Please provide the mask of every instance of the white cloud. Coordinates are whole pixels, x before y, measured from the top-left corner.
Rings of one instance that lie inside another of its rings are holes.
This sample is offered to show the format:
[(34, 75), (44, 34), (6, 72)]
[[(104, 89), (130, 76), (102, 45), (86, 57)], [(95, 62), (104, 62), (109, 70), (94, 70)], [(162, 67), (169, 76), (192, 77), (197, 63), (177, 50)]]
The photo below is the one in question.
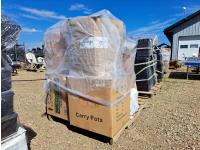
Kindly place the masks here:
[(30, 28), (24, 27), (22, 28), (22, 32), (30, 33), (41, 32), (40, 30), (34, 28)]
[(150, 24), (149, 22), (149, 25), (142, 27), (139, 28), (128, 33), (131, 35), (137, 35), (135, 36), (139, 35), (154, 34), (159, 33), (157, 32), (162, 32), (165, 28), (172, 24), (176, 19), (177, 18), (173, 18), (163, 21), (158, 20), (154, 21), (153, 20)]
[(20, 16), (31, 19), (40, 20), (38, 17), (31, 15), (25, 14), (23, 14)]
[[(172, 18), (162, 21), (160, 20), (156, 20), (152, 21), (148, 24), (145, 26), (138, 28), (137, 29), (130, 32), (129, 31), (129, 35), (137, 36), (142, 35), (147, 35), (151, 34), (149, 35), (156, 34), (161, 34), (165, 28), (171, 25), (181, 17), (184, 17), (185, 15), (189, 15), (199, 10), (200, 10), (200, 5), (191, 5), (189, 6), (177, 6), (171, 7), (176, 10), (177, 10), (177, 13), (172, 16)], [(184, 11), (183, 7), (187, 7), (186, 8)]]
[(72, 4), (69, 9), (71, 11), (81, 11), (85, 14), (91, 14), (92, 13), (92, 9), (87, 8), (84, 4), (76, 3), (74, 4)]
[(82, 4), (76, 3), (77, 4), (72, 4), (69, 9), (71, 11), (79, 11), (84, 9), (86, 7)]
[(93, 12), (90, 10), (84, 10), (83, 13), (86, 14), (91, 14)]
[[(41, 17), (49, 19), (66, 19), (66, 17), (62, 15), (58, 15), (56, 12), (44, 10), (41, 10), (27, 7), (19, 6), (19, 9), (25, 12), (27, 12), (33, 15), (36, 15), (33, 17), (38, 16), (36, 17)], [(29, 17), (30, 19), (30, 16)]]

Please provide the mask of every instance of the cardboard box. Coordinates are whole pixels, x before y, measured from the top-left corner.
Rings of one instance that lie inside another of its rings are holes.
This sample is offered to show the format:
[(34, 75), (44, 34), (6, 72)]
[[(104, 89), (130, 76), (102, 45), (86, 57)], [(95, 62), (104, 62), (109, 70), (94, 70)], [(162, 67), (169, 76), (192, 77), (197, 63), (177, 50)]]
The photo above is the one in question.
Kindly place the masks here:
[(130, 83), (130, 78), (132, 77), (121, 77), (111, 79), (107, 79), (94, 77), (83, 77), (85, 78), (77, 77), (67, 77), (67, 87), (68, 87), (76, 92), (79, 92), (84, 94), (85, 95), (91, 96), (97, 99), (101, 99), (102, 101), (109, 102), (113, 102), (117, 99), (120, 99), (126, 93), (131, 89), (132, 85), (131, 81)]
[(60, 118), (64, 120), (68, 120), (68, 98), (67, 93), (63, 92), (59, 92), (55, 91), (48, 93), (47, 102), (47, 114)]
[(114, 137), (123, 126), (127, 123), (129, 119), (130, 109), (130, 94), (127, 94), (126, 98), (113, 107), (111, 108), (92, 102), (90, 102), (87, 100), (73, 95), (69, 95), (69, 112), (70, 124), (74, 126), (82, 128), (108, 137)]
[[(68, 118), (68, 95), (65, 91), (61, 89), (57, 86), (52, 83), (49, 84), (50, 91), (47, 96), (47, 114), (60, 118), (66, 120), (68, 120), (69, 116)], [(53, 80), (63, 85), (66, 85), (66, 78), (64, 77), (54, 78), (56, 77), (48, 77), (48, 78)]]
[(68, 27), (70, 30), (70, 36), (66, 40), (68, 45), (69, 45), (70, 49), (67, 49), (67, 53), (66, 57), (69, 61), (70, 69), (76, 72), (80, 75), (99, 76), (105, 76), (105, 74), (111, 74), (115, 65), (118, 65), (116, 61), (116, 56), (118, 59), (120, 51), (119, 48), (123, 45), (124, 39), (124, 30), (125, 30), (123, 22), (116, 19), (111, 19), (107, 17), (97, 16), (95, 17), (89, 16), (87, 17), (79, 17), (73, 18), (69, 20)]

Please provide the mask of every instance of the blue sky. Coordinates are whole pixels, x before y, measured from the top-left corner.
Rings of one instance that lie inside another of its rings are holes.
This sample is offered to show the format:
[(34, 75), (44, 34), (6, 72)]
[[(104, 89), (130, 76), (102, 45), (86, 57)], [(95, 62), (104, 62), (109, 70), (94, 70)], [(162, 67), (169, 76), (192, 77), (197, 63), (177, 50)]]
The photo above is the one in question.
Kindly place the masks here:
[(123, 21), (126, 25), (127, 33), (134, 36), (143, 35), (153, 35), (157, 34), (159, 37), (160, 43), (164, 42), (169, 43), (167, 39), (163, 33), (163, 29), (169, 26), (184, 17), (200, 9), (200, 0), (168, 0), (164, 2), (160, 0), (142, 0), (138, 1), (128, 0), (123, 0), (109, 1), (103, 0), (99, 1), (89, 0), (34, 0), (2, 0), (2, 12), (7, 15), (11, 17), (14, 21), (21, 25), (22, 31), (19, 38), (19, 42), (22, 43), (24, 42), (27, 49), (33, 47), (40, 46), (43, 42), (43, 36), (47, 28), (59, 21), (68, 17), (73, 17), (83, 15), (88, 15), (103, 9), (108, 9), (114, 15)]

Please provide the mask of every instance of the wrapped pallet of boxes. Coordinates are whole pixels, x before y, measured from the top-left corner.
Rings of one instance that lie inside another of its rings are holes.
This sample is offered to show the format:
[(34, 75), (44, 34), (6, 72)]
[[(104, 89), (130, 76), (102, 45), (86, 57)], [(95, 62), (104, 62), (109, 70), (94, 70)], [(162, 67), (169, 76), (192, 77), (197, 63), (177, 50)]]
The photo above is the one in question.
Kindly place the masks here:
[(130, 91), (135, 83), (134, 64), (135, 52), (134, 47), (136, 45), (126, 39), (125, 27), (122, 21), (113, 16), (109, 11), (104, 10), (89, 16), (71, 18), (60, 22), (49, 28), (45, 34), (45, 57), (47, 64), (47, 73), (55, 77), (62, 76), (66, 77), (66, 82), (58, 82), (52, 79), (47, 79), (47, 88), (52, 89), (52, 84), (53, 84), (66, 92), (67, 94), (69, 114), (69, 121), (71, 125), (79, 127), (109, 137), (115, 136), (124, 125), (129, 121), (130, 109)]

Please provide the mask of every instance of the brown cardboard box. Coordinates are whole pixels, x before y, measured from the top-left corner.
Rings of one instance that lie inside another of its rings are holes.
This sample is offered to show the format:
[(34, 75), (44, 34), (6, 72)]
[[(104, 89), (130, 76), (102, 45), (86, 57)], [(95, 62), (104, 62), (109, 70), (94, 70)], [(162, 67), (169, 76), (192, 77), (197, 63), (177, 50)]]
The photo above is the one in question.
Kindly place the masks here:
[[(50, 91), (47, 96), (47, 114), (60, 118), (66, 120), (68, 120), (68, 95), (65, 91), (61, 89), (57, 86), (52, 83), (49, 84)], [(59, 78), (53, 77), (49, 77), (47, 78), (56, 81), (58, 83), (63, 84), (61, 85), (66, 85), (66, 78), (64, 77), (57, 77)]]
[(127, 123), (129, 119), (130, 107), (130, 94), (127, 94), (127, 96), (124, 100), (120, 102), (115, 106), (111, 108), (106, 107), (102, 105), (97, 104), (78, 97), (77, 96), (69, 95), (69, 112), (70, 124), (74, 126), (82, 128), (108, 137), (114, 137), (123, 126)]
[(48, 32), (45, 33), (45, 43), (44, 45), (46, 50), (45, 53), (45, 59), (48, 71), (50, 70), (51, 71), (57, 69), (61, 66), (60, 65), (67, 61), (64, 56), (65, 56), (66, 49), (67, 47), (64, 36), (61, 30), (64, 28), (66, 28), (63, 23), (63, 25), (60, 25), (59, 28), (53, 29), (49, 29)]
[(92, 76), (102, 76), (113, 71), (114, 66), (117, 65), (115, 61), (118, 56), (120, 52), (120, 45), (123, 45), (124, 35), (124, 31), (125, 29), (123, 24), (121, 21), (99, 16), (95, 17), (89, 17), (78, 17), (70, 19), (68, 25), (70, 29), (70, 33), (71, 37), (70, 39), (66, 39), (68, 45), (73, 44), (70, 48), (69, 52), (67, 56), (69, 61), (70, 69), (82, 75), (86, 74)]
[(60, 118), (64, 120), (68, 120), (68, 97), (67, 93), (63, 92), (53, 91), (49, 93), (48, 92), (47, 103), (47, 114)]
[(67, 77), (67, 86), (75, 92), (77, 91), (80, 92), (85, 95), (91, 96), (97, 99), (102, 99), (100, 100), (107, 102), (105, 103), (113, 102), (117, 99), (119, 99), (132, 88), (132, 86), (129, 78), (127, 77), (123, 77), (115, 79), (104, 79), (93, 77), (87, 77), (83, 78), (75, 77)]

